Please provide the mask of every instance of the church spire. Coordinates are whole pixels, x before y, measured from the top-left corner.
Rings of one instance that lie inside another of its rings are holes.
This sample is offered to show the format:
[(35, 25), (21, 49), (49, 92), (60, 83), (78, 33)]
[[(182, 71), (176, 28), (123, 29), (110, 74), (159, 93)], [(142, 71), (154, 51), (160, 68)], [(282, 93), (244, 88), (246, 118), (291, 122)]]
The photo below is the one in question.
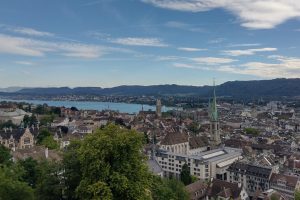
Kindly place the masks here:
[(215, 79), (213, 82), (213, 99), (211, 105), (210, 103), (210, 108), (211, 120), (214, 121), (218, 121), (218, 117), (217, 104), (216, 99), (215, 84)]

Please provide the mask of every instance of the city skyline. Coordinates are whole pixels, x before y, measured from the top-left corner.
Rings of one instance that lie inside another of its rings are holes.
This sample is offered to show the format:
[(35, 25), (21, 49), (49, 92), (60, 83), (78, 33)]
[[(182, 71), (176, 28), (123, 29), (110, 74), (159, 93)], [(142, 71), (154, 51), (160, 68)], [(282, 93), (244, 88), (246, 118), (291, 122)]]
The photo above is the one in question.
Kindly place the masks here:
[(176, 1), (172, 0), (91, 0), (87, 1), (79, 0), (69, 2), (56, 0), (52, 1), (46, 1), (30, 0), (25, 2), (13, 0), (3, 2), (0, 8), (0, 88), (12, 86), (32, 87), (67, 86), (72, 87), (81, 86), (112, 87), (120, 85), (156, 85), (160, 84), (203, 85), (211, 84), (214, 76), (218, 84), (233, 80), (252, 80), (280, 78), (300, 78), (299, 31), (300, 3), (289, 0), (271, 0), (265, 1), (259, 0), (253, 1), (247, 0), (242, 3), (236, 0), (213, 1), (197, 0)]

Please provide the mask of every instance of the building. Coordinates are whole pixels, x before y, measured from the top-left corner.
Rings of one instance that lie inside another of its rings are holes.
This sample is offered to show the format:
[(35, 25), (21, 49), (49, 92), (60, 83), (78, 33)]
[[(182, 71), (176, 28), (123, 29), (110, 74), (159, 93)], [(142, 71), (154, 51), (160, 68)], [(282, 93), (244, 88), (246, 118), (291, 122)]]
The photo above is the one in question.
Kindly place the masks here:
[(175, 153), (161, 149), (157, 151), (156, 158), (164, 173), (164, 177), (175, 177), (179, 178), (182, 167), (186, 162), (190, 169), (190, 174), (195, 176), (200, 179), (204, 179), (208, 180), (211, 178), (215, 178), (225, 180), (227, 179), (227, 169), (229, 165), (241, 158), (242, 149), (235, 149), (226, 147), (203, 152), (196, 155), (192, 155)]
[(160, 148), (174, 153), (192, 155), (196, 155), (199, 153), (206, 151), (210, 148), (210, 145), (208, 140), (206, 136), (190, 136), (190, 134), (183, 132), (168, 132), (165, 136), (160, 143)]
[(29, 113), (28, 113), (21, 109), (15, 108), (5, 108), (7, 109), (2, 108), (1, 110), (0, 108), (0, 122), (5, 122), (11, 120), (14, 124), (18, 125), (21, 124), (22, 121), (25, 115), (31, 116), (33, 114)]
[(279, 192), (289, 199), (289, 200), (293, 200), (294, 199), (295, 191), (299, 190), (300, 188), (300, 186), (299, 177), (295, 176), (291, 176), (282, 174), (277, 174), (273, 173), (271, 176), (270, 183), (270, 188), (271, 188)]
[(231, 164), (227, 170), (228, 171), (228, 175), (227, 176), (229, 181), (235, 183), (239, 183), (243, 185), (250, 196), (254, 195), (255, 192), (258, 191), (262, 192), (268, 190), (270, 187), (270, 180), (272, 172), (272, 168), (259, 166), (240, 162), (235, 162)]
[(199, 180), (195, 182), (190, 184), (185, 187), (190, 197), (190, 200), (202, 200), (206, 199), (206, 192), (208, 185), (207, 183), (201, 180)]
[(0, 144), (1, 144), (13, 150), (20, 149), (25, 149), (33, 147), (35, 145), (35, 141), (34, 138), (38, 135), (39, 131), (39, 129), (37, 128), (31, 127), (33, 128), (25, 128), (27, 129), (22, 128), (18, 129), (6, 128), (5, 129), (0, 131)]
[(237, 183), (232, 183), (220, 180), (214, 179), (209, 186), (207, 190), (207, 200), (216, 200), (214, 199), (223, 200), (247, 200), (250, 198), (249, 197), (246, 191), (242, 185)]
[(215, 86), (214, 87), (213, 94), (213, 98), (212, 102), (209, 103), (210, 121), (210, 132), (211, 136), (214, 146), (218, 146), (221, 142), (220, 135), (220, 129), (218, 116), (217, 105), (216, 99)]
[(162, 115), (162, 107), (161, 100), (159, 99), (157, 99), (156, 106), (156, 113), (157, 117), (161, 117)]

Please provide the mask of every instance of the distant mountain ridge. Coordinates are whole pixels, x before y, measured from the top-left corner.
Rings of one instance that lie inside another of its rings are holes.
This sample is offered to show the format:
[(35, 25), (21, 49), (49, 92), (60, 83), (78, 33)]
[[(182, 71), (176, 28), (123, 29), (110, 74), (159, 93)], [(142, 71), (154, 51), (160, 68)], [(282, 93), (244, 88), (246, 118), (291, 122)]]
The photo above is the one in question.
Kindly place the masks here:
[[(134, 85), (126, 86), (126, 85), (109, 88), (93, 87), (77, 87), (72, 89), (68, 87), (50, 88), (26, 88), (13, 92), (14, 94), (33, 95), (103, 95), (147, 95), (163, 95), (206, 96), (211, 96), (212, 86), (186, 86), (173, 84), (171, 85), (158, 85), (144, 86)], [(215, 87), (218, 96), (247, 97), (256, 96), (300, 96), (300, 78), (295, 79), (281, 79), (265, 80), (243, 81), (229, 81)]]

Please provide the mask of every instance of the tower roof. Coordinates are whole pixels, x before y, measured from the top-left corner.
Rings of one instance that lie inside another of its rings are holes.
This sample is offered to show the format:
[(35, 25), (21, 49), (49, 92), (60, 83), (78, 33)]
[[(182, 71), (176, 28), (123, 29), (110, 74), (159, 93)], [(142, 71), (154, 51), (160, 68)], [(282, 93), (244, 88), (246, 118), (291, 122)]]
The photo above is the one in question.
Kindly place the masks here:
[(213, 99), (211, 103), (210, 104), (210, 116), (212, 121), (218, 121), (218, 116), (217, 107), (216, 96), (215, 87), (215, 83), (214, 81), (213, 88), (214, 88), (213, 91)]

